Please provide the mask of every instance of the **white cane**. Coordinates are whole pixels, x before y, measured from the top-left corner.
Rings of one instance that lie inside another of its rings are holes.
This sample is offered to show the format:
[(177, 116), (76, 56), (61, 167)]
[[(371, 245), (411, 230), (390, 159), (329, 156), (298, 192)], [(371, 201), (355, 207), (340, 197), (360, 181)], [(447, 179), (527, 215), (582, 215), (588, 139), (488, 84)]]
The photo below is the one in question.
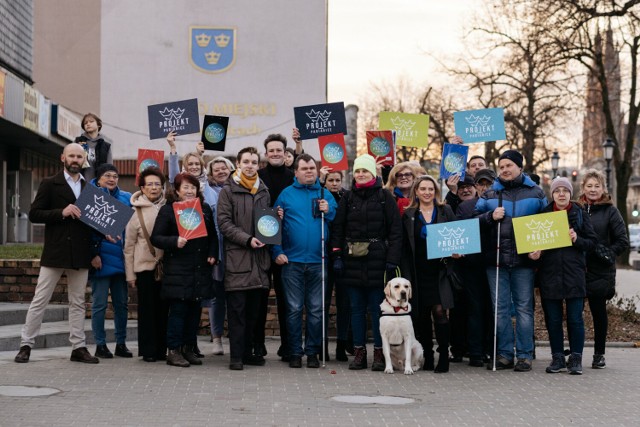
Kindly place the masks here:
[[(325, 326), (325, 294), (325, 238), (324, 227), (325, 229), (324, 213), (325, 212), (321, 211), (321, 269), (322, 303), (322, 344), (321, 342), (322, 350), (322, 362), (323, 360), (322, 367), (326, 367), (326, 351), (325, 338), (326, 333)], [(321, 187), (321, 199), (324, 200), (324, 187)]]
[[(499, 277), (500, 257), (500, 240), (501, 220), (499, 220), (497, 228), (497, 237), (496, 260), (496, 278), (495, 293), (494, 316), (494, 332), (493, 355), (493, 371), (496, 372), (497, 345), (497, 334), (498, 312)], [(498, 194), (498, 207), (502, 207), (502, 194), (500, 191)]]

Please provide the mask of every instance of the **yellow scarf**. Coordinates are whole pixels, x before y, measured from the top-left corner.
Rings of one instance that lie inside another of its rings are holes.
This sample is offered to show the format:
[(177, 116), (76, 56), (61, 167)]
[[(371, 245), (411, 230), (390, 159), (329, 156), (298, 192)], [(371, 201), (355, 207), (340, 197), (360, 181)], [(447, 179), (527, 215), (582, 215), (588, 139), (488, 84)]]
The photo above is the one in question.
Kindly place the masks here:
[(258, 174), (251, 178), (248, 177), (239, 170), (241, 169), (237, 169), (233, 176), (234, 182), (235, 182), (250, 191), (251, 194), (254, 195), (257, 193), (259, 186), (259, 181)]

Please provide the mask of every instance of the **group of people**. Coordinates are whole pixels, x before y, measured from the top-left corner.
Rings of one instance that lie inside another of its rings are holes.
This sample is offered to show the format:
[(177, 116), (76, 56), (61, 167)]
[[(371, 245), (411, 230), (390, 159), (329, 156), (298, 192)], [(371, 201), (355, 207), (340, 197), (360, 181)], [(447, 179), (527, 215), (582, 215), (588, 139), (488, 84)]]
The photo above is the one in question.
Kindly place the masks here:
[[(291, 367), (317, 368), (329, 356), (326, 333), (331, 296), (335, 293), (337, 342), (334, 357), (343, 362), (352, 354), (349, 370), (368, 369), (367, 343), (369, 328), (373, 339), (372, 371), (383, 371), (385, 366), (378, 320), (386, 281), (401, 274), (413, 285), (412, 316), (416, 336), (424, 349), (424, 371), (449, 372), (450, 364), (468, 357), (471, 366), (530, 371), (534, 357), (534, 286), (539, 288), (553, 359), (545, 371), (581, 374), (584, 342), (583, 302), (587, 298), (594, 319), (595, 343), (592, 368), (604, 368), (607, 324), (606, 302), (615, 292), (615, 258), (629, 246), (624, 222), (605, 190), (604, 175), (592, 169), (585, 174), (576, 202), (572, 183), (560, 176), (551, 181), (551, 201), (523, 170), (523, 155), (511, 149), (499, 156), (497, 173), (488, 168), (482, 156), (471, 156), (464, 180), (455, 175), (446, 181), (449, 192), (443, 201), (438, 182), (416, 162), (400, 162), (387, 171), (370, 154), (355, 158), (350, 191), (343, 188), (343, 173), (318, 167), (315, 159), (303, 151), (299, 133), (294, 129), (295, 150), (288, 149), (286, 136), (270, 134), (264, 142), (266, 166), (259, 169), (260, 154), (254, 146), (241, 149), (234, 164), (222, 156), (205, 163), (202, 144), (179, 160), (173, 132), (166, 137), (170, 147), (168, 181), (157, 167), (140, 172), (134, 195), (118, 188), (118, 171), (110, 161), (110, 145), (100, 133), (101, 121), (91, 113), (81, 120), (85, 134), (62, 151), (63, 171), (42, 182), (29, 214), (32, 222), (45, 223), (45, 242), (35, 296), (29, 309), (16, 362), (28, 362), (46, 306), (61, 275), (66, 273), (69, 292), (71, 360), (93, 364), (113, 356), (106, 343), (104, 324), (109, 293), (114, 311), (116, 357), (134, 357), (126, 345), (128, 288), (136, 288), (138, 299), (138, 354), (146, 362), (165, 360), (168, 365), (183, 367), (203, 364), (197, 338), (203, 306), (208, 308), (214, 355), (224, 355), (222, 339), (226, 317), (232, 370), (265, 365), (265, 328), (269, 289), (275, 289), (281, 342), (277, 355)], [(571, 247), (517, 254), (512, 218), (561, 210), (568, 212)], [(132, 208), (134, 213), (122, 236), (102, 236), (79, 221), (80, 210), (73, 205), (84, 185), (94, 185)], [(478, 217), (483, 251), (477, 254), (427, 259), (427, 225)], [(179, 234), (172, 203), (199, 198), (207, 232), (205, 237), (186, 239)], [(281, 245), (267, 245), (256, 237), (256, 217), (273, 208), (283, 224)], [(87, 351), (84, 333), (84, 290), (88, 280), (92, 290), (92, 327), (96, 343), (95, 356)], [(565, 360), (562, 319), (565, 305), (569, 342), (569, 360)], [(438, 357), (436, 364), (433, 346), (434, 335)]]

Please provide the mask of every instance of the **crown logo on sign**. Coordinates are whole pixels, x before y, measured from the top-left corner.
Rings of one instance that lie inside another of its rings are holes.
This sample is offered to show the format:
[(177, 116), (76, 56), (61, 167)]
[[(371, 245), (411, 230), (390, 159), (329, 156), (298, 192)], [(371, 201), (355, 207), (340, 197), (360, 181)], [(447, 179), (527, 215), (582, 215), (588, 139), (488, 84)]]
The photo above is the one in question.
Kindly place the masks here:
[(221, 56), (221, 54), (214, 51), (210, 51), (212, 52), (205, 53), (205, 58), (208, 64), (213, 64), (213, 65), (217, 64)]
[(200, 34), (195, 36), (196, 40), (196, 42), (200, 47), (204, 47), (208, 46), (209, 42), (210, 42), (211, 36), (203, 33)]
[(229, 36), (223, 33), (218, 35), (214, 37), (216, 45), (219, 47), (223, 48), (227, 46), (230, 40)]

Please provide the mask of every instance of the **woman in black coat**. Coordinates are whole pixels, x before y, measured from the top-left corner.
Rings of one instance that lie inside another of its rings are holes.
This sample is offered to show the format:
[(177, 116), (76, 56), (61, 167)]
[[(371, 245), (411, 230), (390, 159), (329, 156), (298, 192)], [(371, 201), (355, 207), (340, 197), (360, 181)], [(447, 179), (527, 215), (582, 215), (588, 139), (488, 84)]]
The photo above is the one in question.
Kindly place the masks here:
[[(568, 369), (571, 374), (578, 375), (582, 374), (582, 355), (585, 337), (583, 316), (584, 300), (586, 294), (586, 282), (585, 277), (586, 265), (585, 254), (596, 246), (597, 238), (589, 218), (580, 205), (571, 201), (572, 191), (572, 184), (566, 177), (556, 177), (551, 184), (551, 193), (554, 201), (543, 209), (543, 213), (566, 210), (568, 217), (572, 246), (548, 250), (531, 252), (530, 259), (541, 259), (538, 271), (540, 292), (550, 344), (553, 362), (546, 368), (546, 373), (555, 373)], [(568, 362), (565, 362), (564, 350), (563, 315), (563, 301), (566, 306), (566, 319), (570, 349), (571, 353)]]
[[(440, 202), (440, 190), (434, 177), (425, 175), (417, 178), (411, 192), (411, 205), (406, 209), (402, 218), (403, 228), (403, 242), (402, 271), (405, 278), (411, 281), (413, 288), (413, 313), (414, 327), (424, 350), (425, 360), (423, 369), (440, 373), (449, 372), (449, 350), (450, 330), (447, 310), (453, 307), (453, 293), (448, 282), (440, 282), (441, 271), (452, 267), (452, 260), (443, 258), (427, 259), (426, 238), (426, 225), (448, 222), (457, 219), (450, 206)], [(432, 335), (432, 328), (434, 328), (438, 347), (439, 359), (437, 365), (434, 369), (434, 361)]]
[[(341, 199), (332, 227), (331, 245), (334, 260), (332, 269), (337, 277), (338, 286), (346, 287), (350, 303), (355, 356), (348, 368), (355, 370), (367, 368), (366, 337), (367, 328), (366, 313), (370, 313), (374, 344), (374, 358), (371, 370), (383, 371), (385, 367), (379, 324), (380, 305), (384, 299), (385, 275), (387, 280), (393, 278), (401, 256), (402, 233), (400, 216), (393, 197), (389, 191), (382, 188), (382, 180), (376, 176), (376, 161), (371, 155), (362, 155), (354, 161), (354, 180), (351, 191)], [(358, 253), (358, 247), (368, 246), (366, 254)]]
[[(187, 173), (182, 173), (175, 176), (174, 183), (177, 200), (172, 201), (161, 208), (158, 214), (151, 237), (152, 245), (164, 250), (163, 262), (164, 268), (164, 276), (162, 280), (162, 297), (169, 301), (169, 315), (167, 329), (167, 343), (168, 349), (167, 364), (175, 366), (187, 367), (191, 364), (199, 365), (203, 364), (193, 352), (197, 342), (197, 333), (201, 311), (200, 304), (202, 300), (213, 297), (212, 266), (218, 260), (218, 240), (214, 225), (212, 209), (204, 202), (198, 179)], [(207, 231), (207, 236), (188, 240), (179, 234), (172, 202), (190, 200), (197, 197), (200, 199), (204, 219)]]
[(625, 224), (619, 211), (612, 203), (610, 195), (606, 193), (605, 177), (602, 172), (593, 169), (586, 171), (581, 184), (581, 190), (582, 194), (579, 200), (583, 204), (598, 237), (598, 244), (595, 250), (587, 254), (586, 292), (594, 326), (594, 353), (592, 363), (592, 369), (604, 369), (606, 365), (604, 357), (608, 324), (606, 301), (612, 298), (615, 293), (616, 267), (615, 263), (616, 257), (629, 248), (629, 241)]

